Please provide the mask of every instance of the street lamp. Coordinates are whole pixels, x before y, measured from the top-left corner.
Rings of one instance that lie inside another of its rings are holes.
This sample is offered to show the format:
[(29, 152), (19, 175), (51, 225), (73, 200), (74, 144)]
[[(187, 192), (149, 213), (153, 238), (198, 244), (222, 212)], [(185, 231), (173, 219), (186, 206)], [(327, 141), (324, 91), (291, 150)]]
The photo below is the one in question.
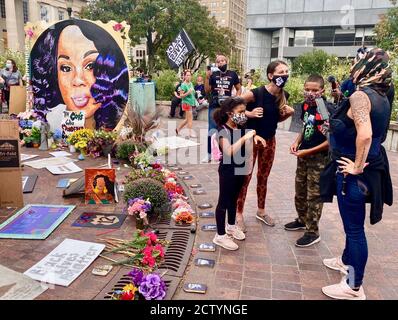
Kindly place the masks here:
[(66, 0), (67, 11), (68, 13), (69, 19), (73, 18), (72, 17), (72, 12), (73, 0)]

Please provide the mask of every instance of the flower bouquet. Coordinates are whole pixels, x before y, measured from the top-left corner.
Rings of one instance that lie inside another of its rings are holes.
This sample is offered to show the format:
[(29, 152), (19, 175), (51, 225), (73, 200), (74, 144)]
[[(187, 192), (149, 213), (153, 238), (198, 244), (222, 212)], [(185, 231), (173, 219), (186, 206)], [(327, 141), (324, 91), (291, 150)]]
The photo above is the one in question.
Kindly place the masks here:
[(180, 211), (175, 211), (173, 214), (173, 218), (177, 224), (190, 224), (194, 222), (194, 218), (192, 214), (188, 211), (184, 210)]
[(93, 130), (89, 129), (79, 129), (71, 134), (67, 139), (68, 144), (73, 146), (82, 153), (86, 153), (87, 145), (88, 147), (88, 142), (94, 137), (94, 133)]
[(137, 228), (141, 230), (148, 226), (149, 224), (147, 216), (147, 213), (151, 211), (152, 208), (151, 203), (148, 199), (144, 201), (143, 197), (139, 197), (139, 198), (130, 199), (128, 202), (128, 214), (135, 217), (136, 218)]
[(159, 240), (154, 232), (145, 233), (141, 230), (137, 230), (134, 235), (132, 240), (123, 240), (111, 238), (106, 240), (105, 254), (121, 254), (127, 257), (119, 261), (109, 258), (103, 254), (100, 256), (111, 261), (116, 265), (134, 266), (149, 272), (151, 272), (159, 267), (163, 260), (165, 255), (165, 246), (168, 245), (168, 241)]
[(111, 131), (99, 130), (95, 130), (92, 139), (89, 140), (87, 144), (87, 148), (88, 154), (94, 158), (96, 158), (102, 156), (106, 156), (110, 153), (111, 153), (114, 143), (117, 137), (117, 133), (115, 133)]
[(143, 271), (136, 268), (134, 268), (127, 274), (131, 279), (131, 283), (125, 286), (122, 290), (118, 290), (113, 293), (112, 299), (117, 300), (129, 300), (127, 301), (136, 300), (162, 300), (166, 297), (167, 288), (165, 283), (162, 279), (160, 275), (156, 273), (150, 273), (145, 275)]

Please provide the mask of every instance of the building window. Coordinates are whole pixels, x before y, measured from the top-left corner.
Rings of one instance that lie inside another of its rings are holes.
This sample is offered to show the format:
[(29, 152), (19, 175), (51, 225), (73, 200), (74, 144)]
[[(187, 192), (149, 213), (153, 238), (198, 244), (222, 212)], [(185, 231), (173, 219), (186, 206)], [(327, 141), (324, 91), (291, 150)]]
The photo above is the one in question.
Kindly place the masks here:
[(29, 11), (28, 0), (24, 0), (23, 3), (23, 13), (24, 23), (26, 24), (29, 20)]
[(44, 21), (49, 22), (49, 11), (47, 7), (47, 6), (44, 5), (40, 5), (40, 20)]
[(63, 10), (59, 10), (58, 13), (58, 19), (61, 21), (65, 19), (65, 12)]
[[(314, 31), (312, 30), (296, 30), (294, 38), (294, 46), (297, 47), (312, 47), (313, 45), (314, 35)], [(289, 41), (290, 43), (290, 38)]]
[(355, 41), (356, 34), (355, 30), (350, 29), (346, 30), (342, 29), (336, 29), (335, 31), (334, 46), (353, 46)]
[(5, 2), (5, 0), (0, 0), (0, 8), (1, 18), (6, 18)]
[(334, 42), (335, 30), (334, 28), (322, 28), (318, 29), (314, 29), (314, 46), (318, 47), (325, 46), (333, 46)]

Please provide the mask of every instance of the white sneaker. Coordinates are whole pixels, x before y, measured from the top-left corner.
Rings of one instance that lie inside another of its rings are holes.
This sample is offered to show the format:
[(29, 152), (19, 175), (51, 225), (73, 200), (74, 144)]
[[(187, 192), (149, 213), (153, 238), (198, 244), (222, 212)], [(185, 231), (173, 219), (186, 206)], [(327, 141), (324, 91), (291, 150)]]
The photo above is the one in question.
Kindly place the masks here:
[(323, 259), (323, 264), (327, 267), (333, 270), (339, 271), (347, 276), (349, 267), (343, 263), (341, 257), (337, 257), (335, 258), (327, 259)]
[(239, 249), (239, 246), (226, 234), (221, 236), (217, 234), (216, 234), (213, 240), (213, 243), (226, 249), (229, 250), (233, 251)]
[(210, 163), (211, 161), (211, 157), (209, 156), (207, 156), (201, 160), (201, 163)]
[(226, 233), (234, 238), (234, 239), (239, 240), (245, 240), (245, 235), (240, 228), (239, 228), (235, 225), (229, 225), (227, 222), (226, 227)]
[(340, 283), (333, 285), (327, 286), (322, 288), (322, 291), (325, 295), (334, 299), (345, 300), (366, 300), (366, 296), (364, 292), (363, 287), (361, 286), (358, 291), (356, 291), (350, 288), (346, 281), (346, 277), (343, 277), (342, 281)]

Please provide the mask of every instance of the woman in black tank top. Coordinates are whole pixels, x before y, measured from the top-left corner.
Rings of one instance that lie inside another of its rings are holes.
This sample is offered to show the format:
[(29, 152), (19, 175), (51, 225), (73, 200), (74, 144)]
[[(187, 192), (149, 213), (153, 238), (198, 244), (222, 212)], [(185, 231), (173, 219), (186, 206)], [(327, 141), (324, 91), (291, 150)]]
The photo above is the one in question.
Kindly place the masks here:
[[(324, 260), (324, 264), (331, 269), (340, 271), (346, 275), (340, 283), (322, 288), (323, 293), (332, 298), (350, 300), (362, 300), (366, 299), (362, 285), (366, 263), (368, 258), (368, 250), (364, 227), (366, 211), (365, 202), (371, 202), (370, 223), (374, 224), (381, 220), (383, 204), (392, 204), (392, 188), (386, 153), (381, 144), (385, 132), (389, 124), (390, 110), (389, 102), (386, 94), (390, 87), (392, 73), (390, 68), (388, 55), (382, 49), (374, 49), (369, 52), (352, 67), (351, 77), (358, 90), (350, 97), (349, 102), (342, 106), (330, 119), (330, 142), (333, 160), (326, 168), (321, 177), (321, 197), (330, 201), (335, 191), (337, 195), (339, 209), (346, 235), (346, 245), (341, 257)], [(334, 192), (328, 195), (331, 185), (335, 188)]]

